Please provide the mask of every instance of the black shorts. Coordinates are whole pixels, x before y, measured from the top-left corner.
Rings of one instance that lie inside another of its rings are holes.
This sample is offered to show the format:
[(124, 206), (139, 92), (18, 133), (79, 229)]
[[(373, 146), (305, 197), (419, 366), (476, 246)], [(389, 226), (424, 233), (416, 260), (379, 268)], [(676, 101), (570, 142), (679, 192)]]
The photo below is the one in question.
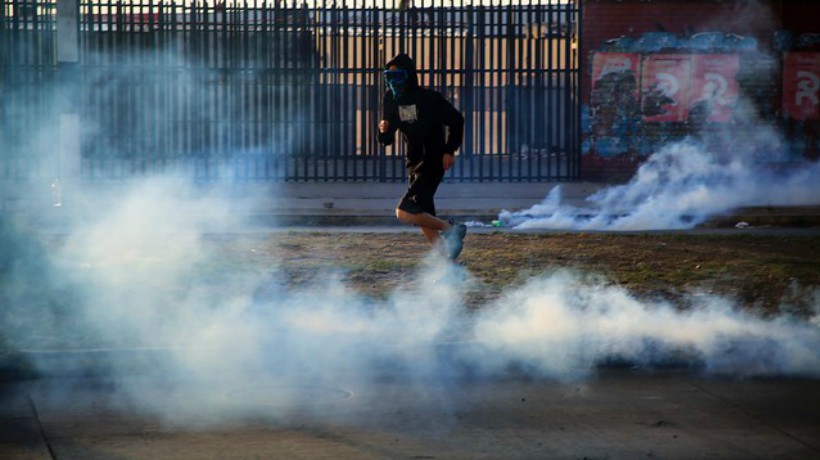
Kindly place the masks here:
[(428, 213), (434, 216), (436, 215), (434, 200), (435, 193), (444, 176), (444, 170), (436, 171), (431, 172), (427, 171), (420, 171), (413, 173), (408, 172), (408, 189), (398, 204), (398, 208), (411, 214)]

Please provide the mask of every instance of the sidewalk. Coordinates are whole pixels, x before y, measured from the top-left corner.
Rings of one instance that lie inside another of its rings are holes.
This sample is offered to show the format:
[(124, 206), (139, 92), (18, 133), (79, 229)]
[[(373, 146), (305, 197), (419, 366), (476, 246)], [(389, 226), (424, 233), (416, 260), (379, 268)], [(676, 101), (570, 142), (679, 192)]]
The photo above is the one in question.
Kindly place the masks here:
[[(395, 205), (406, 189), (406, 183), (287, 183), (270, 185), (267, 191), (271, 199), (260, 208), (256, 217), (259, 222), (269, 221), (281, 225), (399, 225), (394, 216)], [(555, 185), (561, 185), (566, 203), (578, 206), (584, 205), (584, 199), (601, 188), (603, 184), (583, 183), (443, 183), (436, 194), (436, 206), (440, 215), (465, 220), (476, 220), (488, 223), (497, 218), (502, 210), (524, 209), (541, 202)]]
[[(404, 183), (284, 183), (261, 186), (249, 186), (249, 191), (240, 193), (271, 198), (257, 201), (262, 204), (252, 217), (252, 221), (258, 224), (288, 226), (297, 225), (340, 226), (399, 225), (394, 216), (394, 207), (406, 188)], [(523, 210), (542, 202), (554, 187), (561, 186), (563, 204), (578, 207), (588, 207), (587, 197), (614, 184), (583, 182), (494, 183), (443, 183), (436, 196), (436, 205), (440, 215), (464, 221), (472, 220), (490, 224), (502, 210)], [(743, 220), (753, 226), (820, 227), (820, 203), (816, 206), (784, 207), (752, 207), (739, 209), (733, 212), (714, 216), (701, 226), (707, 227), (732, 227)]]
[[(251, 205), (237, 208), (236, 212), (244, 214), (250, 224), (262, 227), (320, 226), (400, 226), (394, 215), (395, 205), (406, 189), (405, 183), (285, 182), (246, 182), (221, 185), (219, 191)], [(542, 202), (554, 187), (561, 186), (563, 204), (581, 208), (589, 206), (585, 199), (598, 191), (617, 184), (585, 182), (547, 182), (527, 183), (506, 182), (442, 183), (436, 197), (437, 210), (441, 216), (462, 221), (477, 221), (489, 225), (503, 209), (513, 211), (527, 209)], [(23, 216), (37, 223), (53, 224), (76, 211), (77, 207), (70, 190), (65, 190), (62, 197), (63, 206), (55, 208), (51, 188), (44, 183), (33, 192), (11, 187), (0, 188), (0, 212)], [(750, 207), (711, 217), (702, 227), (732, 227), (739, 222), (746, 222), (755, 227), (820, 227), (820, 203), (815, 206), (783, 207)], [(99, 190), (94, 194), (110, 200), (125, 188), (126, 182), (95, 183)], [(207, 192), (211, 186), (205, 185), (202, 193)]]

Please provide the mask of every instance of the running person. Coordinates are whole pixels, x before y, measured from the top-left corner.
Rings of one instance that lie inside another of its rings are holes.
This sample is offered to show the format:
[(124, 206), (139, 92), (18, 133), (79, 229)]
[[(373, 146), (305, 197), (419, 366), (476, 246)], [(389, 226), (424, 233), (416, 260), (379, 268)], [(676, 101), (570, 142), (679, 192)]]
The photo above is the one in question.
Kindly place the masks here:
[(383, 118), (379, 124), (379, 142), (385, 145), (392, 145), (396, 131), (400, 130), (407, 148), (405, 161), (408, 177), (408, 188), (395, 209), (396, 216), (401, 222), (418, 226), (431, 245), (438, 246), (444, 238), (447, 257), (454, 259), (461, 253), (466, 226), (445, 221), (436, 216), (434, 196), (446, 170), (453, 166), (455, 159), (455, 151), (461, 146), (464, 128), (464, 116), (438, 92), (419, 86), (414, 60), (402, 52), (387, 63), (384, 77), (388, 88), (383, 97)]

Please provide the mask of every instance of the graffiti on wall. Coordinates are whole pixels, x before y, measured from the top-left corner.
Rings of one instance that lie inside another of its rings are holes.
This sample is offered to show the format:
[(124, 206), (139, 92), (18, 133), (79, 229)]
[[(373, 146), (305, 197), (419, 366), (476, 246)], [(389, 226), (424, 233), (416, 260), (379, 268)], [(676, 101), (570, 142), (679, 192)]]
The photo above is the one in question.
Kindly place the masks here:
[(693, 55), (670, 54), (666, 55), (649, 55), (644, 58), (641, 73), (642, 101), (641, 108), (644, 122), (686, 122), (697, 123), (710, 122), (715, 123), (731, 121), (733, 109), (738, 99), (739, 91), (737, 76), (740, 65), (739, 54), (701, 54)]
[(583, 144), (584, 153), (594, 152), (601, 157), (612, 157), (626, 154), (649, 155), (664, 143), (692, 135), (708, 135), (721, 125), (732, 124), (734, 133), (756, 128), (748, 124), (750, 111), (738, 112), (740, 94), (744, 95), (756, 110), (755, 116), (781, 125), (790, 147), (789, 157), (820, 158), (820, 34), (804, 34), (797, 38), (785, 33), (775, 34), (775, 49), (783, 52), (782, 60), (760, 53), (755, 39), (721, 32), (703, 32), (687, 38), (664, 32), (648, 32), (637, 38), (623, 37), (607, 40), (603, 46), (592, 54), (591, 94), (589, 106), (584, 108), (586, 137)]
[(641, 71), (641, 108), (643, 120), (647, 122), (682, 122), (687, 119), (690, 87), (691, 67), (691, 55), (663, 54), (646, 55), (643, 61)]
[(634, 123), (635, 117), (639, 112), (638, 101), (638, 91), (640, 55), (633, 53), (598, 53), (593, 58), (592, 87), (590, 113), (593, 121), (592, 131), (597, 140), (598, 150), (606, 155), (614, 155), (628, 152), (627, 140), (635, 129)]
[[(614, 156), (633, 151), (645, 154), (677, 133), (707, 123), (723, 123), (731, 121), (739, 93), (737, 77), (740, 66), (739, 54), (645, 54), (613, 52), (601, 52), (593, 54), (592, 87), (589, 115), (592, 140), (596, 153), (602, 156)], [(679, 124), (677, 129), (668, 129), (668, 124)]]
[[(789, 150), (780, 158), (785, 162), (801, 158), (820, 159), (820, 34), (810, 33), (795, 37), (789, 30), (775, 33), (773, 47), (781, 56), (759, 51), (756, 39), (725, 32), (702, 32), (686, 37), (664, 32), (647, 32), (638, 37), (623, 36), (607, 40), (591, 54), (592, 64), (590, 105), (583, 107), (583, 153), (592, 153), (604, 158), (624, 155), (647, 156), (668, 142), (694, 135), (711, 142), (732, 145), (734, 135), (742, 136), (755, 128), (760, 120), (776, 125), (782, 129)], [(741, 93), (745, 97), (744, 110), (739, 110)], [(732, 125), (731, 136), (720, 126)]]
[(700, 124), (705, 122), (714, 123), (722, 123), (731, 121), (739, 96), (739, 88), (737, 77), (740, 67), (740, 59), (738, 54), (720, 54), (718, 55), (694, 55), (693, 60), (691, 84), (691, 101), (689, 105), (689, 119), (691, 123)]
[(799, 51), (785, 53), (783, 67), (783, 89), (782, 110), (784, 115), (786, 132), (791, 140), (791, 148), (795, 154), (815, 159), (820, 158), (820, 52)]
[(784, 58), (783, 89), (783, 113), (795, 120), (815, 120), (820, 119), (820, 53), (806, 52), (787, 52)]

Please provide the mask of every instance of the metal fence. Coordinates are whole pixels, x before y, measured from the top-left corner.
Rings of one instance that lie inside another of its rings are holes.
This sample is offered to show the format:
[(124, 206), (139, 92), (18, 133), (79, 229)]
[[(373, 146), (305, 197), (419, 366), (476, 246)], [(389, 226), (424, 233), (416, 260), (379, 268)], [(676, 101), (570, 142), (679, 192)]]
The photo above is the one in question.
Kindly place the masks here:
[(385, 149), (377, 143), (376, 129), (384, 87), (379, 70), (390, 57), (403, 50), (416, 59), (422, 85), (441, 91), (466, 116), (465, 139), (456, 167), (448, 173), (448, 180), (559, 180), (579, 177), (579, 134), (578, 5), (557, 0), (519, 0), (506, 3), (428, 0), (417, 7), (407, 0), (391, 3), (356, 0), (328, 2), (169, 3), (141, 0), (126, 2), (80, 1), (77, 27), (78, 61), (71, 65), (57, 62), (59, 27), (56, 2), (4, 0), (0, 41), (1, 177), (55, 173), (53, 149), (59, 144), (60, 115), (71, 111), (80, 114), (79, 172), (84, 179), (129, 177), (173, 169), (189, 173), (202, 180), (396, 180), (404, 178), (401, 142)]

